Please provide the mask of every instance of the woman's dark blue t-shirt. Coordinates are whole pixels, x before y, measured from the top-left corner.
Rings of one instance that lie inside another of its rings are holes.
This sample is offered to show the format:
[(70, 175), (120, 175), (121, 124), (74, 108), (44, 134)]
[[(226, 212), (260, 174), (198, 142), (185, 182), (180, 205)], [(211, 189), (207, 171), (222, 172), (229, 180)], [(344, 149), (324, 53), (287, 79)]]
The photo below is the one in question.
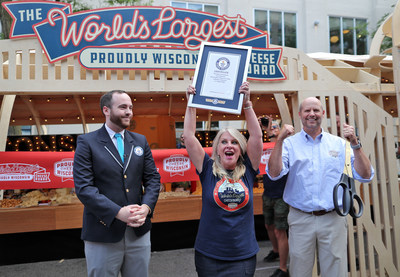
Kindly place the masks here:
[(247, 155), (245, 155), (245, 162), (246, 170), (244, 175), (238, 182), (234, 182), (230, 179), (225, 178), (221, 179), (213, 175), (212, 170), (212, 166), (214, 162), (206, 153), (205, 155), (202, 172), (199, 174), (202, 187), (202, 210), (199, 227), (195, 244), (195, 249), (201, 253), (212, 258), (231, 261), (245, 259), (254, 256), (259, 250), (258, 244), (255, 236), (253, 206), (253, 186), (256, 176), (260, 172), (254, 170)]

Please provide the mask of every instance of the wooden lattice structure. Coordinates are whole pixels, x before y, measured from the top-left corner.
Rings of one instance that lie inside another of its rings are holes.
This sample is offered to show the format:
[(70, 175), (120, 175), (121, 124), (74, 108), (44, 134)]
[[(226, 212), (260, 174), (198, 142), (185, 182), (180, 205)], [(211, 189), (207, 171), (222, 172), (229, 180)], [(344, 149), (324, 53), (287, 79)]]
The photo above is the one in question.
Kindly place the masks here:
[[(257, 114), (269, 113), (277, 106), (282, 122), (293, 124), (298, 132), (302, 128), (298, 116), (298, 104), (306, 97), (315, 96), (320, 98), (327, 113), (322, 127), (337, 135), (336, 120), (336, 113), (339, 113), (341, 120), (346, 120), (356, 127), (366, 153), (375, 168), (376, 176), (370, 184), (357, 184), (357, 190), (361, 193), (366, 208), (362, 217), (354, 222), (349, 216), (349, 276), (400, 276), (400, 199), (395, 146), (394, 122), (392, 116), (383, 109), (357, 90), (348, 82), (344, 81), (318, 62), (296, 49), (283, 48), (282, 66), (288, 80), (277, 82), (251, 82), (251, 86), (254, 106)], [(50, 65), (43, 56), (39, 43), (34, 39), (13, 41), (7, 40), (0, 41), (0, 93), (1, 97), (0, 124), (0, 149), (4, 150), (8, 127), (13, 124), (13, 109), (17, 98), (21, 98), (26, 108), (32, 115), (32, 122), (40, 131), (47, 120), (59, 117), (68, 118), (68, 113), (79, 116), (80, 124), (86, 125), (93, 110), (98, 109), (98, 97), (100, 93), (118, 87), (136, 95), (144, 95), (153, 99), (152, 104), (139, 107), (141, 113), (176, 115), (182, 114), (187, 103), (174, 100), (171, 96), (166, 100), (162, 100), (160, 96), (169, 95), (177, 95), (176, 100), (180, 100), (194, 72), (148, 71), (128, 71), (124, 70), (88, 71), (81, 68), (76, 58), (72, 57)], [(36, 105), (33, 97), (37, 95), (71, 97), (73, 103), (57, 103), (55, 109), (46, 110)], [(80, 95), (95, 95), (93, 102), (84, 102)], [(211, 114), (206, 111), (199, 115), (205, 120), (209, 120)], [(166, 109), (157, 109), (165, 103)], [(266, 100), (265, 95), (272, 96)]]

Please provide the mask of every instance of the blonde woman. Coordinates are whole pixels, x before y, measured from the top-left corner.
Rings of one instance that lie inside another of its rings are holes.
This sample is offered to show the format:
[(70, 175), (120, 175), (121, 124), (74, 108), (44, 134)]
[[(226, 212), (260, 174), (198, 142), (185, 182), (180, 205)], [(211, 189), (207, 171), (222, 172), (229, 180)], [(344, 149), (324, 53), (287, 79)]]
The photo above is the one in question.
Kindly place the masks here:
[[(259, 170), (259, 166), (262, 153), (262, 133), (250, 99), (249, 83), (244, 82), (239, 89), (239, 93), (244, 93), (243, 111), (245, 115), (249, 137), (248, 142), (238, 130), (229, 128), (219, 131), (213, 142), (213, 151), (211, 159), (206, 153), (195, 135), (196, 121), (196, 108), (187, 106), (184, 123), (184, 138), (188, 154), (199, 175), (202, 186), (202, 210), (199, 227), (195, 244), (195, 263), (198, 276), (254, 276), (256, 264), (256, 254), (259, 249), (254, 230), (253, 199), (253, 185)], [(187, 90), (187, 96), (197, 93), (192, 85)]]

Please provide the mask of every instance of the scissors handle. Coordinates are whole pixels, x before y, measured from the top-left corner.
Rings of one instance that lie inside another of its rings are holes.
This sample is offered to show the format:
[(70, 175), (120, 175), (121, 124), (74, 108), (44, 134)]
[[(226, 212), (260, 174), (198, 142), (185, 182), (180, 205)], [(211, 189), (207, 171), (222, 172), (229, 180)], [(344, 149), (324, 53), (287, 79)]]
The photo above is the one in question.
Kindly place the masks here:
[[(363, 212), (363, 204), (362, 200), (357, 194), (353, 194), (352, 201), (351, 205), (350, 214), (353, 218), (358, 218), (362, 216)], [(358, 207), (358, 213), (356, 213), (356, 210), (354, 206), (354, 199), (357, 203)]]
[[(346, 216), (350, 211), (351, 201), (350, 192), (347, 186), (343, 183), (338, 183), (340, 184), (335, 185), (333, 193), (333, 199), (335, 210), (340, 216)], [(342, 200), (342, 207), (341, 209), (338, 200), (339, 187), (342, 187), (343, 191)]]
[[(364, 207), (363, 208), (363, 203), (361, 198), (356, 194), (349, 190), (349, 189), (346, 184), (342, 183), (338, 183), (334, 188), (333, 197), (333, 199), (335, 210), (340, 216), (347, 216), (350, 212), (350, 215), (354, 218), (358, 218), (362, 216)], [(339, 187), (342, 187), (343, 191), (342, 200), (342, 209), (339, 205), (338, 198), (339, 191)], [(358, 213), (356, 213), (356, 208), (355, 210), (354, 202), (357, 202), (358, 208)]]

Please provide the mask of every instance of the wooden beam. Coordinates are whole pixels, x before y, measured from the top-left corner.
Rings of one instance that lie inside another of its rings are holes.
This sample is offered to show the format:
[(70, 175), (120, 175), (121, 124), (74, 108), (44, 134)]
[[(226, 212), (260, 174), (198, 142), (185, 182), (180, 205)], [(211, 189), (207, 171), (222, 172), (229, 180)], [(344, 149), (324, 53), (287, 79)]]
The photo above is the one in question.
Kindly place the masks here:
[(84, 133), (88, 133), (89, 131), (89, 129), (86, 120), (85, 114), (83, 109), (82, 106), (81, 102), (80, 97), (79, 95), (73, 95), (75, 102), (77, 105), (80, 115), (82, 123)]
[(293, 123), (290, 113), (290, 111), (285, 98), (285, 95), (281, 93), (274, 93), (274, 97), (276, 101), (279, 111), (281, 115), (282, 120), (282, 124), (288, 124), (292, 125)]
[[(400, 61), (400, 32), (395, 24), (398, 24), (400, 20), (400, 5), (398, 2), (395, 7), (394, 12), (391, 18), (393, 18), (393, 22), (386, 22), (382, 25), (384, 25), (384, 34), (388, 35), (387, 33), (391, 31), (392, 38), (392, 42), (393, 46), (392, 45), (393, 73), (394, 82), (396, 95), (397, 111), (400, 116), (400, 69), (399, 71)], [(398, 135), (400, 131), (400, 126), (398, 124), (396, 127)]]
[(3, 99), (1, 106), (0, 115), (0, 151), (5, 151), (8, 132), (11, 115), (13, 108), (16, 96), (17, 95), (5, 95), (4, 94)]
[(40, 117), (39, 113), (34, 106), (34, 105), (30, 97), (26, 96), (21, 96), (21, 98), (32, 114), (37, 130), (38, 134), (41, 135), (43, 134), (42, 126), (40, 122)]
[(170, 93), (169, 98), (168, 111), (168, 115), (171, 116), (172, 105), (173, 95), (171, 94)]
[(212, 110), (209, 110), (208, 113), (208, 118), (206, 123), (207, 125), (205, 129), (208, 131), (212, 130), (211, 129), (212, 114)]

